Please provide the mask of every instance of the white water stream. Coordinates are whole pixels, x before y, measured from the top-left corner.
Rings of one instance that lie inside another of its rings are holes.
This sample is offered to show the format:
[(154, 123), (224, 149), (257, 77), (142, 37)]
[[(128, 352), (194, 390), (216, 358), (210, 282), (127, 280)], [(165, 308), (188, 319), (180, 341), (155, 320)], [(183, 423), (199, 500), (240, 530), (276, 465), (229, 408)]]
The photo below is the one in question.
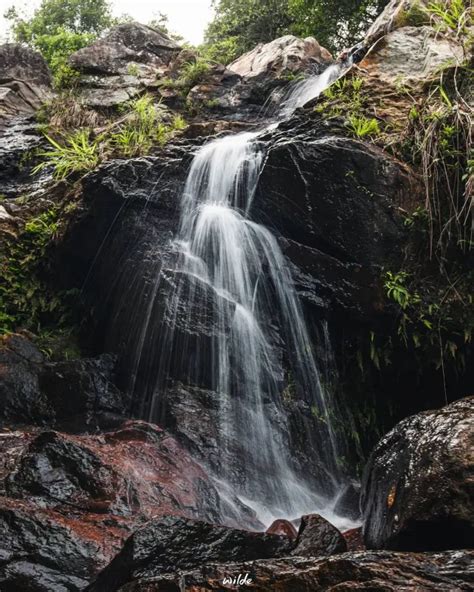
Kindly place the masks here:
[[(266, 525), (276, 518), (295, 519), (306, 513), (317, 511), (341, 527), (343, 520), (332, 512), (333, 500), (308, 486), (305, 478), (295, 472), (289, 446), (286, 413), (283, 405), (285, 376), (283, 357), (291, 358), (292, 371), (306, 402), (320, 417), (322, 450), (313, 451), (325, 467), (333, 489), (338, 487), (337, 447), (326, 393), (322, 387), (312, 345), (287, 263), (273, 234), (265, 227), (251, 221), (252, 205), (264, 156), (258, 142), (259, 135), (268, 132), (269, 126), (259, 131), (226, 136), (204, 145), (194, 156), (182, 198), (180, 228), (175, 244), (180, 254), (177, 271), (192, 285), (185, 295), (178, 287), (170, 299), (169, 308), (173, 311), (184, 296), (188, 301), (190, 311), (202, 285), (214, 294), (215, 304), (212, 308), (212, 320), (219, 329), (212, 344), (212, 388), (222, 401), (218, 428), (222, 453), (239, 448), (241, 481), (235, 481), (235, 467), (224, 468), (217, 477), (239, 495), (242, 501), (254, 509)], [(282, 102), (278, 119), (285, 120), (299, 107), (315, 98), (341, 74), (341, 66), (331, 66), (322, 74), (298, 83)], [(165, 348), (173, 348), (173, 330), (167, 333)]]

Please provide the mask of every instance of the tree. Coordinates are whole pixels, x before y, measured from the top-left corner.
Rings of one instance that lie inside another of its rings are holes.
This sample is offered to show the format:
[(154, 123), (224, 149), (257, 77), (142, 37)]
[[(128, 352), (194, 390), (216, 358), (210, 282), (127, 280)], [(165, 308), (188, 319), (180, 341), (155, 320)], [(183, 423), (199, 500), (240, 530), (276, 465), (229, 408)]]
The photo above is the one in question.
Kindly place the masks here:
[(339, 0), (335, 2), (331, 0), (289, 0), (289, 7), (293, 22), (292, 33), (301, 36), (315, 36), (320, 43), (332, 51), (336, 51), (354, 44), (361, 40), (368, 28), (389, 1), (387, 0)]
[(205, 46), (206, 52), (219, 54), (220, 48), (224, 48), (221, 54), (227, 63), (242, 53), (250, 49), (260, 42), (266, 42), (285, 34), (294, 34), (300, 36), (314, 36), (324, 46), (333, 52), (345, 46), (352, 45), (359, 41), (370, 24), (389, 0), (312, 0), (214, 0), (215, 15), (206, 32)]
[(30, 19), (20, 15), (13, 6), (5, 14), (5, 18), (11, 21), (12, 32), (16, 41), (27, 43), (41, 52), (47, 61), (52, 71), (57, 86), (62, 87), (68, 85), (74, 79), (76, 74), (68, 64), (67, 60), (70, 54), (88, 45), (101, 33), (113, 24), (110, 6), (107, 0), (42, 0), (41, 4)]
[[(291, 25), (292, 21), (287, 0), (213, 0), (216, 15), (214, 20), (209, 24), (206, 34), (205, 45), (210, 53), (214, 52), (214, 59), (228, 62), (245, 52), (251, 49), (260, 42), (267, 42), (286, 33)], [(222, 56), (218, 55), (222, 51)]]

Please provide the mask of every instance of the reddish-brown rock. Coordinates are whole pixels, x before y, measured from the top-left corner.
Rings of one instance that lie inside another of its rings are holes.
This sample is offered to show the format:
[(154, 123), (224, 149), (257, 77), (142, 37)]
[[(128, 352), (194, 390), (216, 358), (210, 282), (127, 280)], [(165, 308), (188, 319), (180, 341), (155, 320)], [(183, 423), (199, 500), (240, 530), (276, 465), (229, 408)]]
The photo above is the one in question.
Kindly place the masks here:
[(81, 590), (93, 576), (111, 560), (131, 533), (149, 519), (165, 515), (206, 516), (209, 521), (218, 521), (222, 501), (204, 469), (164, 430), (141, 421), (129, 421), (120, 429), (99, 435), (73, 435), (33, 428), (29, 431), (4, 431), (0, 433), (0, 540), (0, 590)]
[(292, 539), (296, 539), (298, 534), (297, 530), (295, 528), (292, 523), (287, 520), (281, 519), (276, 519), (270, 526), (266, 531), (267, 534), (272, 534), (286, 536)]

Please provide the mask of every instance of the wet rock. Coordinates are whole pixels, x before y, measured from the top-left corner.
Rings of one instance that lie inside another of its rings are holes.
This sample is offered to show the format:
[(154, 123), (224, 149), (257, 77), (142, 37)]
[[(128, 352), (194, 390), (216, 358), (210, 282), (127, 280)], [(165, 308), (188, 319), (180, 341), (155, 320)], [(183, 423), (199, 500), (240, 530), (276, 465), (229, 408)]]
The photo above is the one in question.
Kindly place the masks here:
[(36, 347), (27, 339), (21, 335), (12, 335), (2, 338), (0, 350), (0, 417), (3, 422), (14, 423), (18, 422), (29, 423), (41, 422), (51, 411), (45, 399), (40, 393), (39, 384), (39, 371), (44, 360), (42, 355)]
[(277, 519), (267, 528), (266, 533), (271, 534), (277, 535), (286, 536), (292, 539), (296, 539), (298, 534), (295, 528), (292, 523), (287, 520), (281, 519)]
[(0, 174), (1, 194), (5, 197), (16, 197), (31, 190), (32, 185), (31, 170), (35, 162), (34, 159), (29, 159), (35, 149), (39, 148), (44, 142), (44, 138), (38, 133), (36, 120), (31, 116), (20, 115), (8, 119), (8, 120), (0, 131)]
[(201, 566), (209, 562), (223, 563), (235, 560), (252, 560), (280, 556), (288, 553), (294, 543), (286, 537), (235, 530), (210, 524), (171, 517), (150, 522), (146, 527), (138, 531), (128, 540), (120, 553), (89, 588), (88, 592), (101, 592), (105, 590), (117, 590), (128, 582), (132, 582), (138, 577), (145, 579), (157, 577), (164, 573)]
[(0, 424), (18, 424), (47, 425), (71, 429), (76, 431), (97, 429), (99, 425), (105, 426), (123, 419), (128, 413), (130, 406), (130, 398), (114, 386), (116, 361), (111, 355), (104, 355), (95, 359), (75, 360), (60, 362), (46, 362), (36, 346), (25, 336), (15, 334), (3, 338), (0, 350)]
[[(83, 589), (96, 573), (105, 566), (120, 549), (126, 537), (150, 519), (169, 514), (204, 518), (217, 523), (224, 515), (232, 524), (232, 509), (238, 501), (231, 498), (222, 499), (205, 470), (164, 430), (143, 422), (129, 421), (120, 429), (96, 436), (67, 434), (36, 429), (0, 432), (0, 589), (6, 591), (22, 589), (38, 592)], [(22, 582), (26, 588), (14, 588)]]
[(50, 424), (59, 427), (77, 431), (86, 429), (93, 430), (99, 426), (103, 428), (122, 422), (123, 418), (129, 416), (131, 405), (130, 396), (120, 390), (115, 386), (116, 358), (110, 355), (105, 354), (95, 359), (82, 359), (45, 364), (39, 376), (39, 388), (46, 398), (51, 409)]
[(276, 78), (305, 71), (318, 73), (319, 66), (329, 64), (332, 60), (331, 54), (312, 37), (301, 39), (291, 35), (286, 35), (269, 43), (259, 44), (252, 50), (243, 55), (228, 65), (228, 69), (246, 79)]
[(33, 592), (76, 592), (83, 590), (94, 573), (94, 559), (100, 552), (98, 545), (93, 539), (79, 535), (65, 523), (55, 522), (53, 517), (42, 511), (31, 511), (27, 504), (13, 504), (6, 500), (0, 498), (0, 551), (1, 555), (0, 576), (0, 588), (6, 592), (25, 590)]
[[(184, 589), (195, 592), (235, 590), (235, 586), (228, 581), (241, 575), (253, 580), (248, 589), (260, 592), (335, 592), (358, 590), (369, 592), (411, 592), (415, 590), (426, 592), (469, 592), (472, 588), (472, 572), (471, 567), (474, 556), (472, 551), (447, 552), (436, 554), (417, 554), (384, 552), (380, 551), (348, 553), (322, 559), (288, 558), (224, 564), (213, 563), (189, 571), (185, 570), (168, 575), (164, 574), (152, 579), (141, 575), (124, 587), (120, 588), (121, 592), (178, 592)], [(113, 592), (119, 589), (116, 585), (109, 590)], [(95, 591), (100, 588), (90, 588)]]
[(360, 498), (361, 488), (359, 483), (351, 482), (346, 484), (340, 493), (336, 502), (334, 509), (335, 514), (347, 517), (355, 521), (360, 520)]
[(362, 527), (358, 527), (349, 530), (342, 533), (347, 545), (347, 551), (358, 551), (365, 550), (365, 546), (364, 542), (363, 537)]
[(469, 548), (474, 545), (474, 513), (472, 501), (473, 493), (474, 465), (472, 456), (474, 431), (474, 398), (470, 397), (451, 404), (439, 410), (421, 413), (402, 421), (379, 442), (371, 456), (365, 471), (362, 495), (362, 506), (364, 522), (364, 539), (369, 548), (385, 548), (399, 550), (435, 550)]
[(340, 531), (318, 514), (312, 514), (303, 516), (296, 541), (296, 545), (291, 554), (296, 556), (313, 557), (317, 557), (325, 555), (332, 555), (337, 553), (341, 553), (347, 550), (347, 545), (345, 540)]
[(51, 97), (52, 78), (48, 67), (42, 55), (24, 44), (8, 43), (0, 46), (0, 70), (1, 74), (0, 87), (0, 130), (10, 117), (18, 115), (27, 115), (35, 112), (44, 101)]
[[(288, 134), (282, 129), (272, 142), (260, 179), (254, 205), (264, 223), (270, 219), (282, 236), (311, 248), (319, 250), (341, 261), (369, 265), (399, 257), (398, 245), (403, 236), (403, 225), (397, 209), (411, 194), (413, 183), (408, 170), (379, 149), (356, 140), (324, 134), (322, 129), (303, 123), (301, 128), (296, 127)], [(281, 194), (293, 196), (290, 201), (281, 199)]]

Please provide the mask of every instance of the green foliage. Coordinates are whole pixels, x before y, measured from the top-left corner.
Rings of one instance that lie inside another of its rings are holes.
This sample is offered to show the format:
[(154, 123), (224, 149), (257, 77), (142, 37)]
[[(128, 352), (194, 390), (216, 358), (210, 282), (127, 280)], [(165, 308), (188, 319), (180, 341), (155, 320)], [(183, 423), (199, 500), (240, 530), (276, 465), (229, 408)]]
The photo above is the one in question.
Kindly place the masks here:
[(472, 7), (468, 6), (469, 2), (467, 3), (463, 0), (437, 0), (429, 3), (426, 9), (427, 13), (435, 18), (439, 28), (442, 30), (450, 30), (459, 34), (464, 33), (469, 22), (472, 18)]
[(147, 95), (131, 101), (126, 105), (129, 110), (128, 115), (125, 121), (120, 127), (119, 131), (113, 133), (110, 137), (110, 145), (117, 150), (120, 156), (130, 157), (147, 154), (151, 149), (155, 145), (163, 146), (168, 140), (172, 131), (179, 128), (182, 129), (186, 124), (182, 118), (175, 117), (174, 125), (167, 127), (161, 120), (159, 112), (157, 108), (153, 103), (152, 97)]
[[(36, 155), (43, 160), (31, 171), (35, 174), (49, 168), (53, 168), (53, 175), (56, 180), (63, 180), (74, 174), (84, 174), (97, 167), (99, 163), (113, 157), (132, 157), (148, 154), (153, 147), (166, 144), (173, 134), (184, 129), (187, 125), (182, 115), (175, 115), (167, 125), (163, 122), (164, 112), (159, 105), (155, 105), (151, 96), (145, 95), (127, 102), (124, 107), (125, 115), (116, 123), (111, 123), (99, 134), (94, 136), (88, 127), (69, 132), (71, 122), (62, 118), (50, 120), (54, 134), (44, 134), (51, 147), (46, 150), (40, 150)], [(86, 125), (95, 121), (94, 116), (75, 102), (70, 103), (66, 100), (76, 114), (78, 125), (82, 122)], [(51, 105), (39, 117), (46, 120), (51, 111)], [(59, 105), (64, 105), (64, 97), (59, 101)], [(64, 132), (60, 126), (68, 123)], [(56, 113), (54, 107), (51, 112)]]
[(41, 151), (37, 154), (44, 160), (33, 169), (33, 175), (52, 166), (55, 179), (60, 180), (64, 179), (73, 173), (87, 172), (93, 169), (98, 165), (100, 158), (100, 139), (91, 140), (91, 136), (88, 130), (83, 129), (63, 138), (62, 144), (49, 136), (45, 136), (51, 146), (51, 149)]
[(473, 123), (472, 112), (467, 99), (473, 82), (473, 73), (469, 66), (448, 67), (442, 70), (440, 77), (422, 103), (411, 108), (408, 126), (406, 130), (405, 157), (415, 165), (420, 167), (425, 187), (426, 199), (426, 209), (429, 222), (429, 257), (438, 256), (442, 264), (448, 249), (458, 248), (466, 252), (472, 247), (471, 236), (473, 205), (472, 201), (473, 173), (471, 164), (473, 151), (472, 136)]
[(178, 78), (174, 79), (169, 77), (160, 79), (159, 84), (161, 88), (167, 88), (176, 90), (184, 100), (186, 98), (192, 88), (198, 84), (204, 82), (211, 68), (211, 65), (208, 60), (200, 56), (195, 59), (184, 64), (181, 70)]
[(396, 273), (390, 272), (385, 273), (384, 284), (387, 297), (398, 305), (400, 312), (397, 334), (404, 347), (420, 351), (424, 365), (434, 363), (437, 368), (444, 368), (449, 360), (461, 370), (465, 369), (465, 355), (471, 341), (474, 322), (472, 312), (473, 299), (471, 292), (473, 277), (472, 272), (459, 273), (455, 281), (447, 286), (441, 277), (429, 278), (420, 278), (405, 271)]
[(204, 58), (199, 58), (194, 61), (187, 62), (183, 67), (181, 72), (180, 81), (183, 87), (190, 89), (196, 85), (203, 80), (208, 73), (210, 69), (210, 65)]
[(59, 217), (57, 209), (50, 209), (27, 221), (20, 235), (16, 238), (7, 239), (0, 261), (0, 334), (10, 333), (20, 327), (39, 332), (47, 325), (62, 327), (71, 322), (71, 301), (77, 295), (74, 291), (60, 292), (52, 291), (43, 276), (47, 251), (59, 233)]
[(406, 284), (408, 277), (407, 272), (402, 271), (396, 274), (389, 271), (386, 275), (384, 286), (387, 292), (387, 296), (393, 300), (403, 309), (405, 309), (416, 300), (417, 304), (419, 301), (419, 297), (417, 294), (413, 295), (407, 290)]
[(203, 58), (212, 62), (215, 62), (227, 65), (240, 55), (239, 42), (239, 36), (230, 36), (220, 40), (218, 39), (201, 46), (200, 51)]
[(353, 114), (349, 114), (346, 126), (351, 134), (361, 139), (368, 137), (372, 138), (378, 136), (381, 132), (378, 120), (374, 118), (369, 119), (364, 116), (360, 116)]
[(27, 43), (42, 53), (51, 68), (56, 86), (62, 88), (69, 86), (77, 79), (77, 73), (68, 64), (67, 59), (74, 52), (88, 45), (102, 32), (113, 23), (109, 3), (105, 0), (42, 0), (41, 4), (30, 19), (21, 16), (13, 6), (6, 12), (5, 17), (10, 20), (15, 41)]
[(352, 45), (361, 39), (366, 29), (389, 0), (340, 0), (336, 3), (332, 0), (238, 0), (214, 0), (215, 17), (207, 29), (204, 50), (208, 55), (224, 63), (228, 63), (260, 42), (268, 42), (280, 36), (291, 33), (302, 37), (313, 36), (324, 46), (332, 50)]
[(361, 40), (369, 26), (388, 3), (388, 0), (339, 0), (335, 2), (331, 0), (288, 0), (292, 22), (291, 32), (301, 37), (314, 36), (325, 47), (332, 51), (351, 46)]

